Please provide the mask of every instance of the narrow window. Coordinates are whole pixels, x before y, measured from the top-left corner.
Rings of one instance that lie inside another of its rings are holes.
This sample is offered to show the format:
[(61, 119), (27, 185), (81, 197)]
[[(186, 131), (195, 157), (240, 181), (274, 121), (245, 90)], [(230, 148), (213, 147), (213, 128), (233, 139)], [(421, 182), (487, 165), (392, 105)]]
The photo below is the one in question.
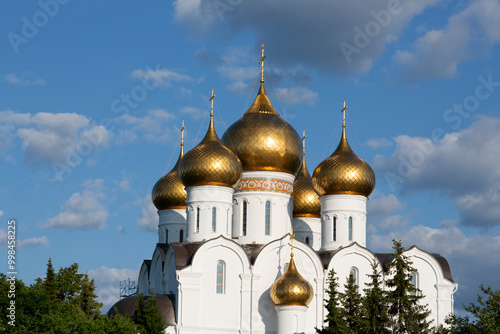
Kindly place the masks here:
[(350, 273), (350, 274), (354, 279), (355, 284), (358, 285), (357, 276), (358, 276), (357, 274), (357, 270), (355, 268), (351, 268)]
[(333, 241), (336, 241), (336, 237), (337, 221), (337, 217), (335, 216), (333, 220)]
[(181, 242), (185, 241), (183, 239), (183, 229), (181, 229), (179, 234), (179, 238), (180, 242)]
[(168, 230), (165, 230), (165, 243), (168, 243)]
[(306, 237), (305, 240), (306, 244), (310, 245), (309, 242), (309, 237)]
[(216, 207), (213, 207), (212, 210), (212, 231), (215, 232), (216, 232)]
[(349, 217), (349, 241), (352, 241), (353, 235), (353, 222), (352, 217)]
[(271, 204), (270, 201), (268, 201), (266, 202), (265, 211), (265, 235), (270, 235), (270, 208)]
[(199, 207), (197, 209), (196, 221), (196, 225), (195, 232), (199, 232), (200, 222), (200, 211), (201, 211)]
[(243, 203), (243, 217), (242, 232), (243, 236), (246, 236), (247, 228), (247, 203), (245, 200)]
[(224, 264), (222, 261), (218, 261), (217, 264), (216, 286), (216, 293), (219, 294), (223, 294), (224, 292), (224, 273), (225, 267), (224, 269)]
[(416, 295), (417, 289), (417, 273), (415, 272), (410, 273), (411, 279), (410, 283), (412, 287), (412, 291), (409, 293), (412, 295)]

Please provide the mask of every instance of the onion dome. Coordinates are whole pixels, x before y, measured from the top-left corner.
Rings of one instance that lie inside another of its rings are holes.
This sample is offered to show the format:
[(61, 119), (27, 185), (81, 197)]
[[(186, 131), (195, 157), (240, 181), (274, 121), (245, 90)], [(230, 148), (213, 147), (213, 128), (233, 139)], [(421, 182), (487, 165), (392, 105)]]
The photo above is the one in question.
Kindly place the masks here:
[[(264, 89), (263, 70), (262, 66), (262, 73), (260, 89), (252, 105), (244, 114), (241, 118), (229, 127), (222, 137), (223, 144), (233, 151), (239, 157), (244, 171), (252, 171), (256, 170), (285, 172), (294, 175), (299, 171), (302, 158), (301, 141), (299, 135), (291, 125), (281, 118), (279, 114), (272, 106)], [(263, 66), (264, 53), (260, 63)]]
[(314, 293), (311, 284), (301, 276), (296, 267), (293, 258), (293, 254), (292, 252), (289, 264), (285, 272), (278, 280), (274, 282), (270, 289), (270, 295), (272, 300), (277, 306), (286, 305), (293, 305), (306, 306), (311, 302)]
[[(210, 116), (210, 124), (207, 133), (201, 142), (195, 147), (185, 154), (179, 165), (179, 175), (181, 180), (185, 187), (201, 185), (214, 185), (230, 187), (234, 188), (240, 180), (242, 174), (241, 163), (236, 155), (223, 145), (215, 131), (213, 117), (213, 104)], [(213, 94), (211, 100), (213, 100)]]
[(342, 129), (342, 135), (341, 140), (337, 148), (332, 155), (320, 163), (316, 168), (313, 174), (313, 184), (316, 191), (320, 196), (336, 194), (346, 194), (361, 195), (367, 197), (371, 194), (375, 186), (375, 175), (370, 165), (357, 156), (352, 150), (349, 145), (346, 137), (345, 124)]
[[(187, 195), (183, 185), (179, 177), (178, 170), (179, 164), (184, 154), (184, 144), (182, 139), (181, 141), (181, 147), (179, 157), (175, 165), (172, 170), (159, 179), (154, 186), (152, 192), (152, 199), (153, 203), (158, 210), (173, 209), (185, 209), (186, 205)], [(181, 130), (183, 135), (184, 129), (184, 122)]]
[[(314, 189), (312, 179), (307, 169), (305, 155), (305, 142), (304, 145), (304, 155), (301, 168), (296, 176), (293, 186), (293, 217), (311, 217), (320, 218), (321, 206), (318, 195)], [(305, 132), (304, 134), (303, 141), (305, 141)]]

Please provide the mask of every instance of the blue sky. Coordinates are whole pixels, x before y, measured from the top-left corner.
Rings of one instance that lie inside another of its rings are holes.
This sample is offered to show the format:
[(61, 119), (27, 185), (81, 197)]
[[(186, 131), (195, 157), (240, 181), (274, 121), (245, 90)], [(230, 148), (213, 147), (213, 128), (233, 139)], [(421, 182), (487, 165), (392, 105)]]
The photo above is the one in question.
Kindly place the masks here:
[(106, 307), (118, 300), (118, 280), (135, 279), (142, 260), (151, 257), (156, 241), (157, 216), (149, 196), (154, 183), (173, 166), (178, 155), (181, 121), (186, 123), (186, 150), (197, 144), (206, 130), (211, 87), (215, 89), (215, 122), (219, 135), (243, 113), (257, 92), (253, 85), (259, 74), (260, 43), (266, 43), (266, 88), (273, 105), (298, 131), (307, 130), (307, 161), (310, 172), (333, 151), (339, 141), (342, 100), (347, 99), (347, 135), (353, 149), (374, 168), (378, 182), (368, 204), (368, 249), (379, 252), (390, 252), (393, 238), (447, 257), (459, 289), (455, 295), (456, 307), (475, 299), (480, 283), (499, 289), (500, 251), (500, 61), (500, 3), (496, 0), (454, 1), (433, 0), (415, 1), (315, 1), (180, 0), (169, 2), (43, 0), (39, 1), (8, 1), (0, 3), (0, 220), (0, 248), (6, 252), (7, 219), (17, 218), (18, 275), (27, 283), (44, 274), (49, 256), (57, 268), (77, 262), (96, 279), (100, 296)]

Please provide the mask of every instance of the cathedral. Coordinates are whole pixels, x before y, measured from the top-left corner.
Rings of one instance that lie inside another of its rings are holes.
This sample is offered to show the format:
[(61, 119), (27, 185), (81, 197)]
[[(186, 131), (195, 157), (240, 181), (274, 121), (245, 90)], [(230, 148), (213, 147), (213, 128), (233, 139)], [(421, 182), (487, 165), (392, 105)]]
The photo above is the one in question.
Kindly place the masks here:
[[(342, 133), (337, 149), (316, 167), (311, 176), (305, 161), (305, 134), (302, 139), (294, 128), (281, 117), (271, 104), (264, 87), (264, 51), (262, 49), (260, 89), (251, 107), (219, 138), (214, 126), (212, 90), (210, 122), (205, 136), (199, 144), (184, 154), (184, 144), (182, 139), (178, 161), (172, 170), (157, 181), (152, 190), (152, 200), (159, 212), (158, 239), (151, 258), (143, 261), (138, 278), (138, 294), (155, 295), (167, 325), (166, 333), (276, 333), (280, 334), (315, 333), (315, 327), (321, 328), (327, 313), (324, 306), (328, 273), (334, 268), (341, 288), (352, 274), (361, 290), (368, 283), (374, 259), (378, 261), (378, 271), (387, 276), (386, 265), (393, 260), (390, 254), (372, 252), (366, 247), (367, 201), (375, 186), (375, 175), (371, 167), (354, 153), (348, 142), (344, 102)], [(428, 304), (434, 326), (444, 324), (445, 317), (453, 311), (453, 295), (456, 289), (447, 260), (438, 254), (430, 253), (413, 246), (404, 253), (412, 262), (415, 269), (412, 282), (425, 296), (424, 303)], [(130, 296), (114, 304), (121, 314), (133, 314), (138, 296)]]

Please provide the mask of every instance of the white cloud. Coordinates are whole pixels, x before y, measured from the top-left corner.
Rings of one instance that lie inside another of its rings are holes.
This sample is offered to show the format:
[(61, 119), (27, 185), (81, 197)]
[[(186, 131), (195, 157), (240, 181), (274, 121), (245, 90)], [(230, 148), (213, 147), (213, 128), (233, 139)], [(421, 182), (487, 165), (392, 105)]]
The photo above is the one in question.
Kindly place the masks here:
[(255, 79), (258, 74), (259, 76), (260, 70), (255, 66), (229, 66), (223, 65), (218, 67), (218, 72), (224, 77), (234, 81), (240, 81), (251, 80)]
[(17, 74), (13, 73), (11, 73), (4, 76), (4, 81), (16, 86), (26, 86), (24, 87), (33, 86), (44, 86), (46, 83), (46, 81), (42, 79), (37, 79), (33, 80), (25, 79), (22, 75), (20, 78)]
[(465, 9), (449, 18), (446, 26), (442, 29), (436, 29), (428, 31), (413, 44), (410, 50), (398, 50), (394, 57), (395, 62), (403, 68), (407, 77), (412, 81), (420, 79), (446, 78), (455, 76), (459, 65), (464, 62), (481, 56), (488, 55), (491, 47), (500, 43), (500, 7), (500, 3), (496, 0), (472, 0)]
[(385, 195), (375, 190), (367, 204), (367, 214), (369, 221), (368, 227), (370, 234), (381, 231), (393, 231), (395, 230), (400, 231), (406, 229), (411, 223), (411, 213), (397, 213), (404, 210), (407, 207), (393, 194)]
[(144, 117), (138, 117), (127, 114), (122, 115), (113, 121), (120, 126), (120, 130), (117, 131), (115, 142), (119, 144), (122, 144), (136, 141), (140, 136), (151, 142), (166, 142), (171, 140), (174, 131), (178, 131), (176, 126), (172, 124), (172, 120), (176, 119), (175, 115), (161, 109), (153, 109), (148, 111)]
[(0, 217), (4, 215), (4, 211), (0, 210)]
[(111, 134), (102, 126), (92, 124), (86, 116), (73, 113), (49, 113), (41, 112), (32, 116), (26, 113), (18, 113), (11, 111), (0, 112), (0, 122), (4, 123), (0, 127), (0, 150), (9, 148), (14, 134), (22, 140), (22, 148), (25, 152), (25, 161), (32, 165), (61, 163), (73, 167), (79, 165), (83, 159), (94, 151), (107, 145)]
[(81, 193), (79, 192), (74, 193), (62, 206), (63, 211), (56, 216), (47, 220), (42, 226), (45, 228), (61, 228), (71, 230), (79, 230), (99, 228), (104, 228), (106, 220), (108, 216), (108, 212), (102, 203), (106, 196), (103, 190), (103, 180), (99, 179), (90, 179), (84, 182), (84, 189)]
[(138, 274), (139, 270), (126, 268), (122, 269), (112, 268), (102, 266), (98, 268), (88, 271), (89, 277), (94, 279), (96, 286), (96, 293), (99, 302), (103, 303), (102, 311), (107, 312), (111, 307), (113, 305), (120, 300), (120, 281), (128, 280), (129, 278), (137, 283)]
[(140, 69), (134, 70), (131, 74), (132, 77), (139, 79), (149, 78), (153, 79), (156, 84), (164, 86), (170, 86), (174, 82), (201, 82), (203, 79), (203, 77), (198, 78), (194, 78), (190, 76), (183, 74), (178, 73), (174, 71), (164, 68), (157, 68), (156, 70), (148, 69), (144, 70)]
[(201, 119), (205, 111), (202, 110), (202, 109), (192, 106), (185, 106), (180, 109), (180, 113), (184, 115), (188, 115), (192, 117), (194, 120), (198, 120)]
[(23, 240), (19, 240), (17, 244), (18, 247), (28, 247), (41, 245), (45, 246), (50, 245), (49, 239), (45, 236), (41, 236), (43, 237), (35, 237)]
[(375, 139), (370, 139), (366, 141), (366, 145), (367, 145), (375, 149), (383, 147), (393, 146), (393, 144), (391, 141), (386, 138), (373, 138)]
[(7, 233), (5, 229), (0, 229), (0, 247), (6, 245), (7, 245)]
[(146, 195), (146, 197), (134, 203), (141, 206), (141, 215), (137, 222), (139, 226), (146, 230), (151, 231), (156, 233), (158, 229), (158, 217), (157, 210), (153, 204), (152, 200), (150, 195)]
[[(365, 1), (356, 0), (343, 3), (340, 7), (336, 1), (318, 1), (286, 0), (266, 1), (262, 0), (227, 2), (204, 0), (175, 0), (174, 5), (176, 22), (193, 36), (201, 38), (208, 34), (213, 38), (228, 38), (245, 31), (251, 31), (255, 37), (257, 47), (263, 40), (269, 48), (268, 54), (272, 56), (273, 62), (288, 66), (294, 67), (300, 64), (308, 68), (315, 68), (320, 72), (341, 73), (357, 73), (369, 70), (374, 60), (382, 54), (386, 44), (395, 40), (411, 20), (431, 5), (441, 2), (442, 0), (405, 1), (397, 2), (398, 5), (383, 25), (379, 23), (382, 10), (388, 13), (388, 2), (381, 0), (370, 1), (369, 6)], [(373, 26), (380, 28), (362, 43), (356, 43), (357, 29), (364, 31)], [(341, 48), (341, 43), (348, 43), (359, 50), (346, 58)]]
[(387, 157), (379, 155), (374, 158), (374, 167), (388, 184), (395, 190), (399, 187), (403, 192), (413, 190), (438, 191), (441, 195), (451, 198), (454, 202), (461, 215), (461, 223), (466, 225), (488, 227), (500, 225), (500, 196), (496, 196), (500, 191), (500, 170), (496, 167), (500, 165), (500, 131), (500, 119), (481, 116), (469, 128), (456, 132), (446, 134), (438, 143), (428, 138), (419, 137), (401, 136), (394, 138), (396, 145), (395, 149), (391, 156)]
[(312, 105), (318, 99), (318, 94), (304, 87), (294, 87), (290, 88), (278, 88), (277, 91), (281, 101), (285, 104), (305, 104)]

